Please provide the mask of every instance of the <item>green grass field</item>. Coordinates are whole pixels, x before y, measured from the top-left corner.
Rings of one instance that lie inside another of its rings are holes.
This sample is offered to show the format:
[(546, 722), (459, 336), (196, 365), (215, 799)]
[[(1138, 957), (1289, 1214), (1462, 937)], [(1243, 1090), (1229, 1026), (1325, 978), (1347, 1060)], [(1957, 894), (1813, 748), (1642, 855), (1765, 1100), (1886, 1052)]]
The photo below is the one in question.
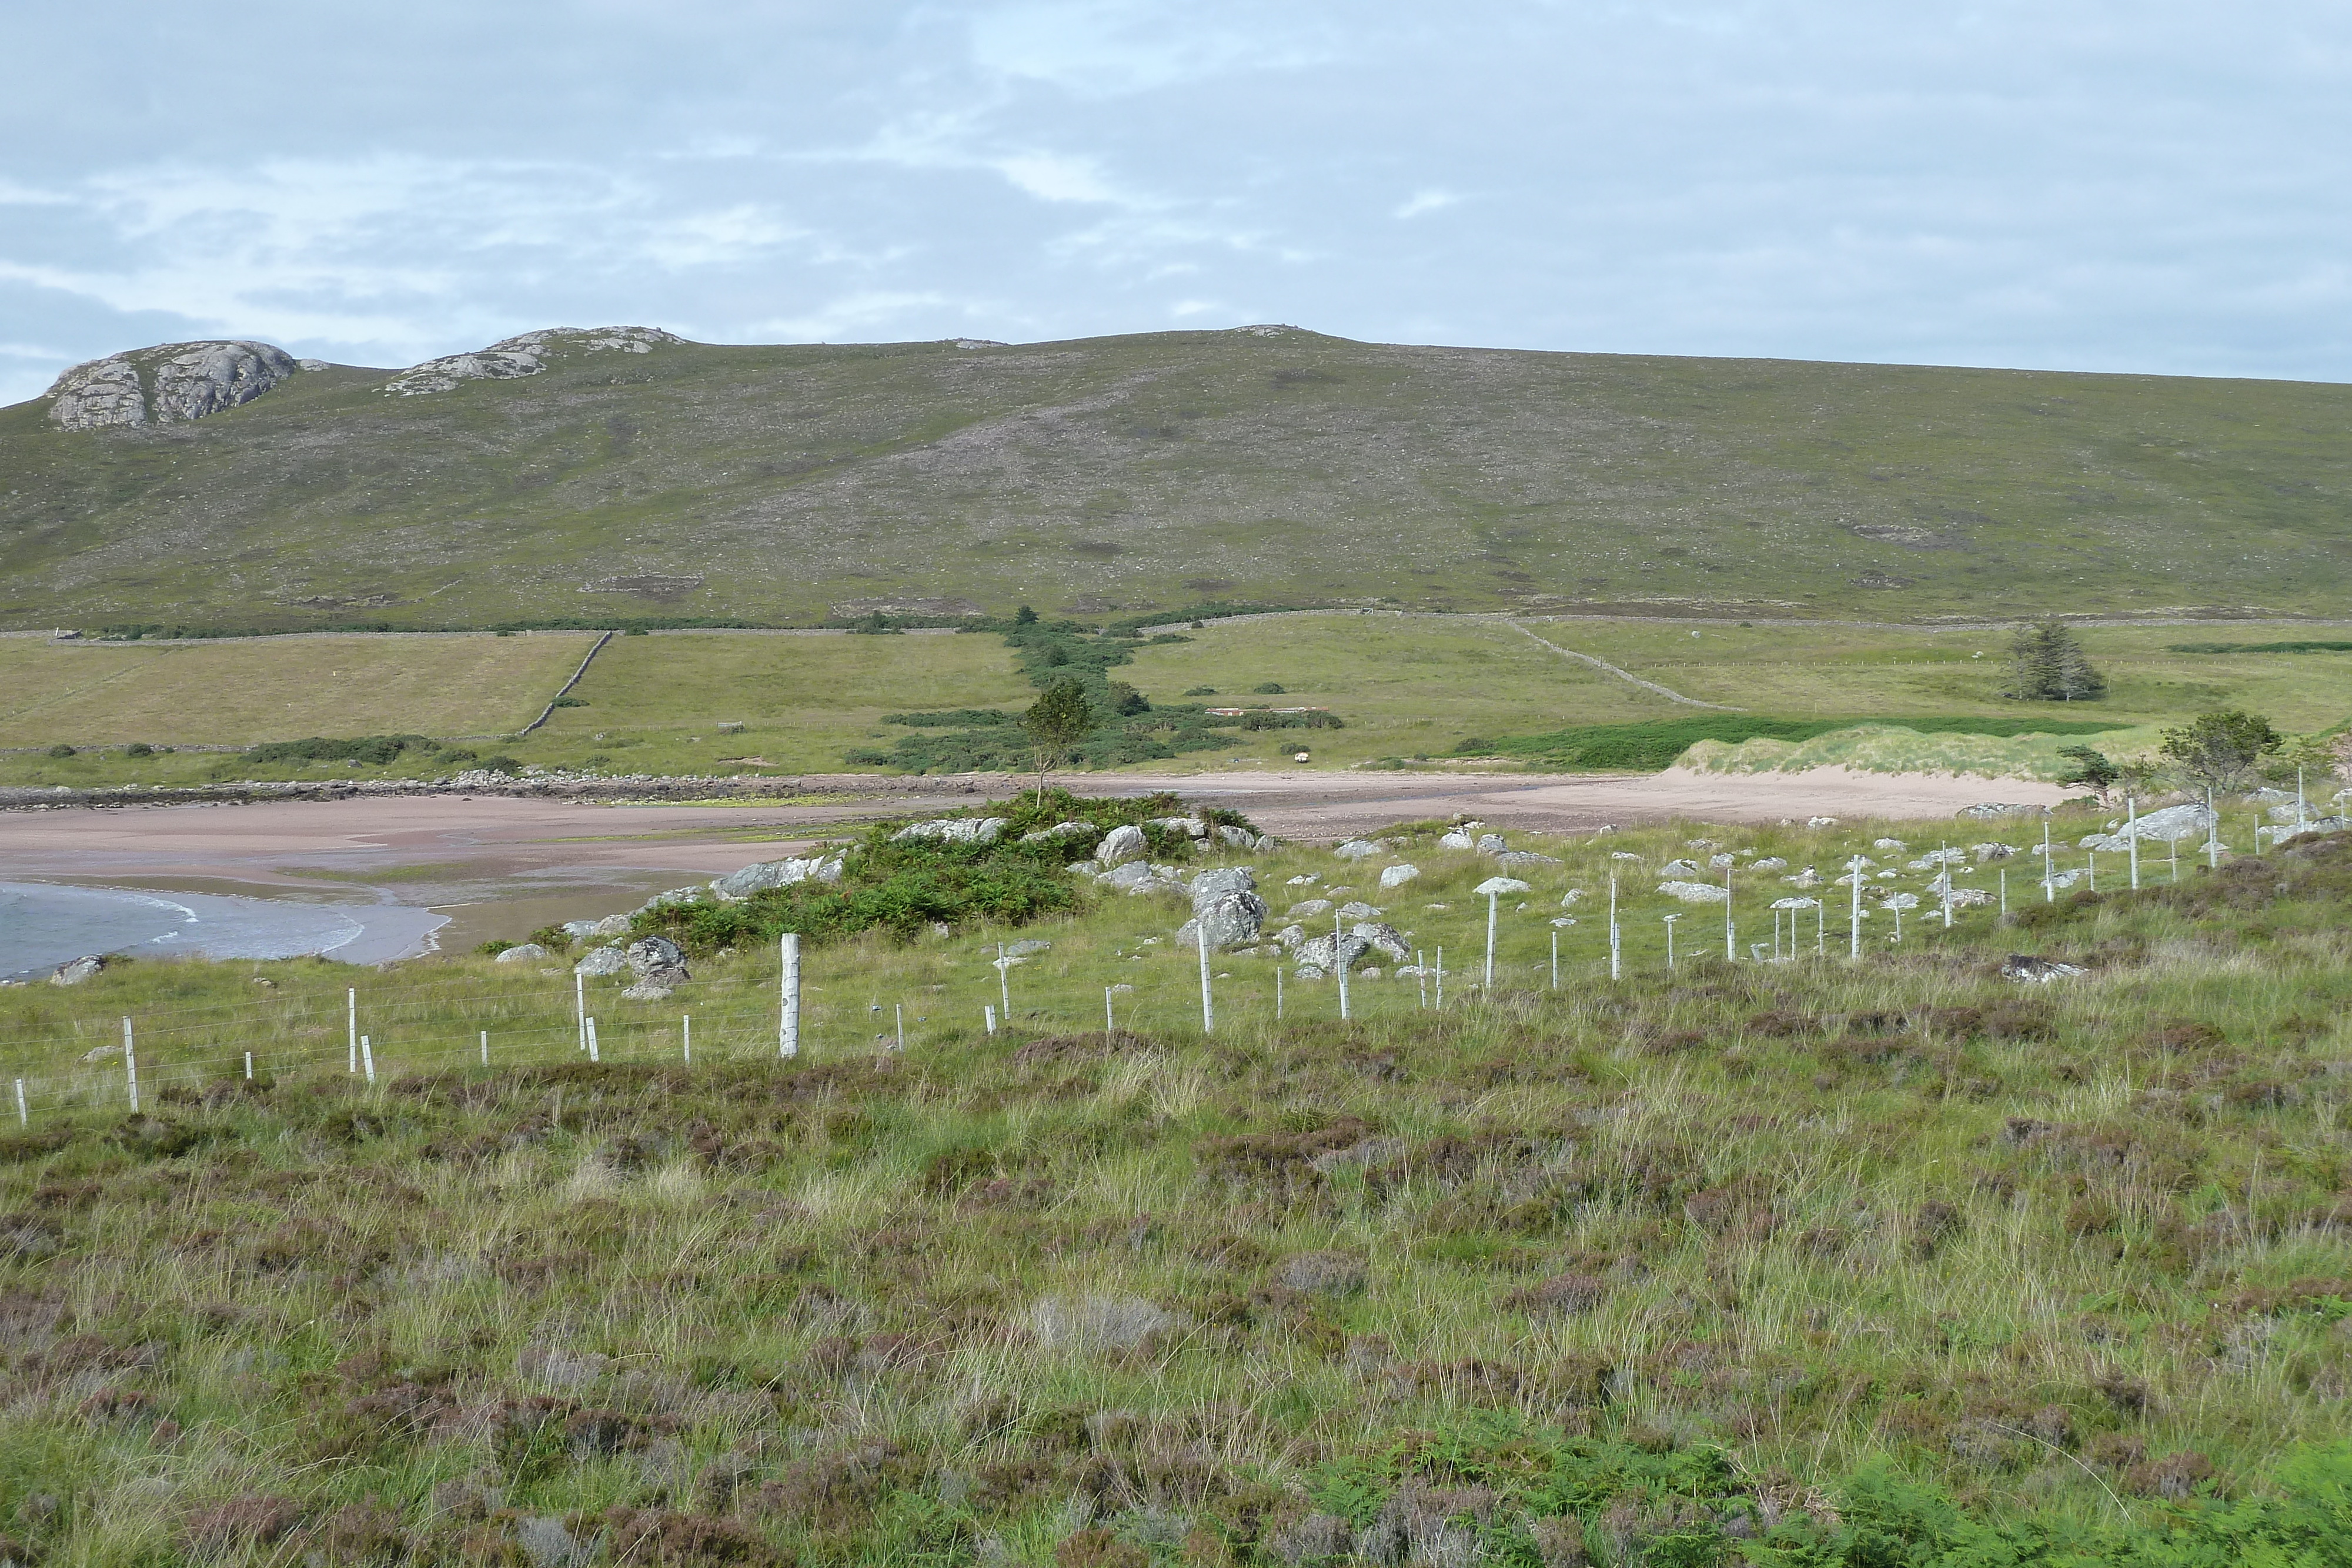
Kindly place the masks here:
[(254, 402), (193, 423), (67, 434), (34, 402), (0, 412), (0, 623), (477, 626), (528, 615), (659, 614), (808, 622), (859, 601), (961, 596), (999, 615), (1021, 602), (1101, 616), (1243, 594), (1268, 603), (1381, 602), (1429, 610), (1630, 606), (1897, 619), (2053, 612), (2338, 614), (2347, 582), (2347, 387), (2284, 382), (1509, 351), (1356, 343), (1307, 332), (1169, 332), (969, 350), (944, 345), (665, 346), (645, 355), (575, 352), (536, 377), (388, 399), (380, 372), (307, 372)]
[(411, 732), (445, 736), (480, 735), (515, 730), (535, 719), (595, 641), (583, 633), (416, 638), (351, 637), (260, 639), (163, 646), (60, 644), (0, 638), (0, 746), (236, 745), (313, 736)]
[[(1785, 721), (1986, 718), (2000, 728), (2042, 721), (2125, 727), (2127, 747), (2153, 745), (2156, 728), (2212, 707), (2246, 706), (2295, 733), (2329, 730), (2352, 718), (2352, 653), (2175, 653), (2179, 629), (2094, 627), (2083, 637), (2112, 686), (2108, 698), (2073, 709), (2000, 699), (2006, 638), (1999, 632), (1778, 625), (1694, 627), (1596, 619), (1528, 622), (1538, 635), (1690, 696)], [(1303, 743), (1318, 767), (1450, 756), (1468, 738), (1500, 742), (1580, 727), (1675, 722), (1709, 716), (1557, 653), (1496, 620), (1346, 613), (1210, 622), (1178, 643), (1136, 646), (1131, 662), (1110, 672), (1158, 703), (1328, 706), (1346, 725), (1341, 730), (1232, 732), (1232, 746), (1149, 765), (1159, 769), (1286, 765)], [(613, 639), (543, 730), (495, 748), (523, 762), (624, 773), (844, 772), (848, 750), (892, 744), (909, 732), (880, 722), (893, 711), (1024, 708), (1036, 693), (994, 633), (884, 636), (671, 632)], [(5, 732), (28, 747), (65, 733), (110, 743), (197, 744), (375, 733), (469, 734), (536, 716), (588, 645), (583, 633), (505, 638), (237, 640), (194, 647), (64, 649), (0, 641), (0, 668), (16, 672), (22, 698)], [(91, 751), (63, 762), (37, 755), (0, 758), (0, 778), (16, 783), (191, 782), (208, 778), (349, 776), (345, 762), (272, 767), (194, 753), (141, 758)], [(431, 775), (431, 760), (406, 758), (366, 776)], [(1544, 767), (1545, 747), (1504, 746), (1501, 753)]]
[[(669, 1004), (635, 1004), (591, 981), (602, 1061), (575, 1050), (568, 969), (448, 956), (367, 974), (321, 963), (126, 965), (73, 990), (0, 990), (0, 1073), (28, 1080), (30, 1125), (0, 1136), (6, 1396), (0, 1520), (14, 1561), (520, 1561), (574, 1541), (624, 1562), (1272, 1568), (1329, 1559), (1591, 1563), (2221, 1564), (2292, 1542), (2316, 1565), (2346, 1550), (2341, 1404), (2352, 1384), (2352, 1262), (2343, 1142), (2352, 839), (2046, 903), (2011, 869), (2012, 917), (1871, 919), (1863, 964), (1813, 955), (1806, 921), (1790, 963), (1723, 962), (1717, 909), (1691, 909), (1669, 971), (1654, 882), (1683, 832), (1525, 841), (1562, 857), (1503, 908), (1496, 984), (1475, 987), (1489, 862), (1407, 825), (1383, 861), (1289, 849), (1255, 858), (1274, 906), (1353, 883), (1449, 967), (1444, 1011), (1409, 977), (1360, 976), (1343, 1024), (1330, 982), (1288, 986), (1277, 1023), (1272, 956), (1220, 955), (1217, 1031), (1201, 1031), (1195, 962), (1169, 944), (1176, 901), (1114, 896), (1067, 920), (814, 949), (804, 1057), (774, 1059), (772, 953), (710, 958)], [(1879, 831), (1858, 822), (1832, 831), (1715, 830), (1735, 857), (1832, 866)], [(1010, 971), (1010, 1030), (982, 1032), (997, 939), (1051, 941)], [(1777, 870), (1738, 875), (1740, 942), (1769, 941)], [(344, 988), (355, 982), (381, 1080), (346, 1074)], [(2011, 952), (2080, 964), (2075, 978), (2023, 986), (1992, 971)], [(1621, 877), (1628, 972), (1608, 978), (1601, 907)], [(119, 1018), (138, 1025), (143, 1111), (126, 1115)], [(1383, 896), (1370, 878), (1401, 857), (1423, 876)], [(2039, 833), (2015, 824), (1969, 833), (2024, 847)]]

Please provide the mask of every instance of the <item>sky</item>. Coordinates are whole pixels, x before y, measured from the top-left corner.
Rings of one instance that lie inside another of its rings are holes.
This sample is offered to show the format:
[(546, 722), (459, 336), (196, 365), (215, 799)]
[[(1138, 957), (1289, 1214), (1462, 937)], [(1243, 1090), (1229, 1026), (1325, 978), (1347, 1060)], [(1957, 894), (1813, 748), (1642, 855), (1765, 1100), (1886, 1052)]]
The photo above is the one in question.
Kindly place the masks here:
[(1360, 340), (2352, 381), (2352, 5), (2296, 0), (2007, 0), (1923, 5), (1871, 0), (414, 0), (355, 7), (299, 0), (179, 0), (160, 7), (7, 6), (0, 32), (0, 403), (37, 395), (63, 367), (117, 350), (204, 337), (256, 338), (339, 362), (399, 367), (542, 326), (646, 324), (717, 342), (1042, 340), (1282, 321)]

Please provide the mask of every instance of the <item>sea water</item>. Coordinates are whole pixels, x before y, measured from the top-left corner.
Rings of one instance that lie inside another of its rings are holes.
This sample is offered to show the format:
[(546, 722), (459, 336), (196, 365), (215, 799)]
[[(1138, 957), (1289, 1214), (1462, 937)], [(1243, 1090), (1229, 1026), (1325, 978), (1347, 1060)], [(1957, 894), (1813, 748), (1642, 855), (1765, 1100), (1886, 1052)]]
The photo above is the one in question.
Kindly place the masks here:
[(31, 978), (83, 954), (115, 954), (263, 959), (320, 955), (363, 963), (382, 962), (431, 949), (433, 931), (446, 919), (429, 911), (397, 905), (329, 905), (266, 899), (21, 883), (0, 883), (0, 978)]

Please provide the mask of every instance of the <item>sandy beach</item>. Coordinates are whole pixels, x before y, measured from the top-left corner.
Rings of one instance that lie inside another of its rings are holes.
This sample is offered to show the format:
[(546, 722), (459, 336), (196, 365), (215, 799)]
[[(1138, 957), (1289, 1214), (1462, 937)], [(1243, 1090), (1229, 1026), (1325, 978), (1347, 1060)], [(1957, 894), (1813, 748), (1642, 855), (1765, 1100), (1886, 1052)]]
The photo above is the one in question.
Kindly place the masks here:
[[(247, 890), (315, 894), (324, 879), (359, 886), (415, 882), (418, 867), (453, 883), (529, 881), (628, 883), (706, 879), (843, 827), (887, 815), (958, 809), (1019, 789), (1023, 781), (998, 775), (907, 780), (905, 789), (838, 804), (631, 805), (534, 798), (452, 796), (89, 809), (0, 814), (0, 877), (215, 880), (245, 884)], [(1763, 823), (1820, 815), (1904, 821), (1947, 819), (1968, 805), (1994, 800), (2043, 807), (2064, 798), (2060, 787), (2021, 781), (1819, 770), (1800, 774), (1724, 775), (1672, 769), (1657, 775), (1554, 775), (1283, 771), (1067, 777), (1079, 792), (1129, 795), (1162, 789), (1240, 810), (1282, 838), (1329, 841), (1404, 820), (1468, 815), (1521, 831), (1568, 832), (1675, 820)]]

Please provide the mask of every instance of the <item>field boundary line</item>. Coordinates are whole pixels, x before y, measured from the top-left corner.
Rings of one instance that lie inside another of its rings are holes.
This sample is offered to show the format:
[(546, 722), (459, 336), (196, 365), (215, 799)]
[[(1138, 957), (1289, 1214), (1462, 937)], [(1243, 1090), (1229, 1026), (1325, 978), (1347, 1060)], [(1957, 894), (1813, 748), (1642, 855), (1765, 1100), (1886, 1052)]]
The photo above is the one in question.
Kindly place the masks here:
[(1541, 645), (1566, 657), (1579, 661), (1679, 704), (1729, 713), (1742, 712), (1746, 710), (1686, 696), (1596, 657), (1562, 647), (1545, 639), (1517, 621), (1507, 620), (1503, 622)]
[(615, 633), (606, 630), (599, 636), (571, 677), (550, 700), (539, 716), (515, 734), (518, 737), (530, 733), (547, 721), (562, 697), (569, 694), (583, 677), (595, 656)]

